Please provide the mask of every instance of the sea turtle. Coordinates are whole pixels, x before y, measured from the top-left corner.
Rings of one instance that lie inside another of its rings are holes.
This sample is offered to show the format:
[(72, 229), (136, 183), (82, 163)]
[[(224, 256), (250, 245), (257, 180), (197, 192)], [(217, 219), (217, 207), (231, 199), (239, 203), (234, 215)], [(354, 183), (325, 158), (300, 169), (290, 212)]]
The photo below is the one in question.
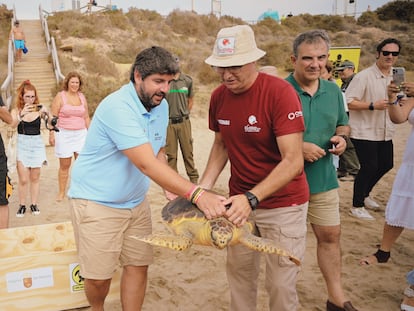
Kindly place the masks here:
[(157, 233), (145, 237), (133, 236), (136, 239), (153, 245), (167, 247), (176, 250), (184, 250), (189, 248), (193, 244), (209, 246), (213, 246), (219, 249), (223, 249), (228, 245), (232, 245), (240, 243), (251, 249), (266, 253), (274, 253), (280, 256), (286, 256), (297, 265), (300, 265), (300, 260), (281, 248), (278, 248), (275, 242), (269, 239), (262, 238), (253, 234), (254, 230), (254, 226), (251, 222), (247, 222), (244, 226), (238, 227), (225, 218), (221, 217), (209, 220), (205, 217), (203, 212), (186, 199), (180, 197), (171, 201), (162, 208), (162, 218), (167, 227), (171, 230), (173, 234)]

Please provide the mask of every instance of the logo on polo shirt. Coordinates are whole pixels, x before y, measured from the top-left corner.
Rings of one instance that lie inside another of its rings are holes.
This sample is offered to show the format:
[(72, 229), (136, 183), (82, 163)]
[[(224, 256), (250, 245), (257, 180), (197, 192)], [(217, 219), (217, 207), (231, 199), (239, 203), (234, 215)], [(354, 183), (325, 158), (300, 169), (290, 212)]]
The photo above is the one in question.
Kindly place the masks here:
[(257, 133), (261, 131), (261, 128), (257, 126), (254, 125), (258, 123), (256, 116), (252, 115), (251, 114), (248, 118), (248, 125), (245, 126), (244, 129), (245, 132), (250, 132)]
[(293, 112), (290, 112), (288, 115), (288, 119), (290, 120), (294, 120), (296, 118), (303, 117), (303, 115), (302, 111), (297, 111)]

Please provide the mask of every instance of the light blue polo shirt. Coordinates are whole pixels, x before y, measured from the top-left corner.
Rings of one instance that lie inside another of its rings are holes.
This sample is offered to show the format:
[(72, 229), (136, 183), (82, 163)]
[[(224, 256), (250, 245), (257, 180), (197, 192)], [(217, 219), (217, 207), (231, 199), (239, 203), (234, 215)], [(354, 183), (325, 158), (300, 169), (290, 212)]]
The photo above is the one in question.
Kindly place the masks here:
[(168, 105), (165, 99), (148, 113), (137, 95), (133, 82), (131, 82), (108, 96), (100, 103), (93, 116), (84, 146), (73, 166), (71, 174), (71, 181), (68, 196), (72, 198), (78, 198), (90, 200), (115, 208), (133, 208), (143, 201), (150, 185), (150, 179), (137, 168), (133, 164), (121, 151), (144, 144), (150, 143), (156, 156), (161, 147), (165, 146), (166, 136), (166, 131), (168, 124)]

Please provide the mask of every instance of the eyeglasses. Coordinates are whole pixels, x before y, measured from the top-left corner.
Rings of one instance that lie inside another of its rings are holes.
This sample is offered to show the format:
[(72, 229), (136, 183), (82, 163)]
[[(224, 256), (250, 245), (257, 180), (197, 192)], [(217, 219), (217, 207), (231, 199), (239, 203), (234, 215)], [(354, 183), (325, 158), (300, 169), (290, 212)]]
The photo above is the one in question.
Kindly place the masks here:
[(382, 49), (381, 54), (382, 52), (383, 56), (389, 56), (391, 54), (395, 57), (399, 55), (400, 52), (398, 51), (383, 51)]
[(36, 97), (34, 95), (30, 96), (31, 95), (25, 95), (22, 97), (29, 99), (33, 99)]
[(243, 66), (236, 66), (224, 67), (220, 67), (212, 66), (212, 67), (217, 73), (221, 75), (224, 74), (225, 70), (232, 74), (236, 74), (240, 73), (241, 70)]

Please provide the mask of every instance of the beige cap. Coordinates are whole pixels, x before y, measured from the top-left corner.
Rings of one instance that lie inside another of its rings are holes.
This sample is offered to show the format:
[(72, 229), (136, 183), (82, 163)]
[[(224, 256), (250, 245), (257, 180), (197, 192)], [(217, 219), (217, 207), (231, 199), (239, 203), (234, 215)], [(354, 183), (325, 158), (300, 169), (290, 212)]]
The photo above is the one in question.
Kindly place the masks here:
[(257, 48), (254, 36), (254, 33), (251, 27), (247, 25), (238, 25), (233, 27), (223, 28), (218, 32), (217, 37), (213, 51), (213, 54), (204, 61), (211, 66), (221, 67), (241, 66), (258, 60), (267, 53), (262, 50)]

